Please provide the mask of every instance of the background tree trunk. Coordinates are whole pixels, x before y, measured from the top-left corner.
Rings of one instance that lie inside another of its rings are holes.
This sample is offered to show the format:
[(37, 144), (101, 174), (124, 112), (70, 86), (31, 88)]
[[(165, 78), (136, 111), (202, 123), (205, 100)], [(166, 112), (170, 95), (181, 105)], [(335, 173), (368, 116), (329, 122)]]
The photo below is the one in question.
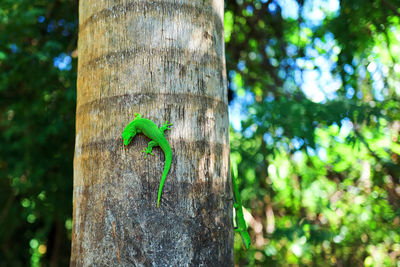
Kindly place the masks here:
[[(124, 265), (147, 266), (166, 266), (233, 265), (232, 196), (228, 177), (229, 167), (229, 131), (223, 33), (223, 0), (139, 1), (109, 1), (88, 0), (80, 2), (80, 15), (77, 112), (76, 117), (76, 142), (74, 164), (74, 219), (71, 266), (107, 266)], [(155, 156), (150, 156), (145, 160), (142, 151), (150, 139), (138, 134), (127, 148), (123, 147), (121, 135), (124, 127), (133, 119), (135, 111), (152, 120), (159, 126), (167, 120), (173, 123), (172, 130), (165, 133), (173, 152), (171, 169), (166, 180), (159, 209), (156, 208), (157, 193), (165, 158), (160, 147), (154, 149)]]

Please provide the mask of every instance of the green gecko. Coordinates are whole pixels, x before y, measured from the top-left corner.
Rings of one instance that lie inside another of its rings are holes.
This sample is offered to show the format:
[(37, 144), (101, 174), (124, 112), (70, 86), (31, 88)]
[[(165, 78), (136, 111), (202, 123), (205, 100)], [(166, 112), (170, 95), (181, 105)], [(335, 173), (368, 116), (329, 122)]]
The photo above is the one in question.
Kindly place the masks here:
[(248, 234), (246, 223), (244, 219), (243, 209), (242, 205), (239, 191), (235, 176), (233, 172), (233, 168), (231, 166), (231, 175), (234, 194), (234, 198), (235, 200), (233, 205), (235, 209), (235, 221), (236, 223), (235, 232), (239, 232), (241, 236), (244, 245), (245, 245), (246, 249), (249, 249), (251, 243), (251, 239), (249, 233)]
[(165, 164), (159, 188), (157, 203), (157, 207), (158, 209), (161, 196), (162, 189), (167, 175), (169, 171), (171, 165), (172, 155), (172, 151), (169, 143), (164, 135), (164, 131), (170, 130), (169, 126), (171, 126), (168, 121), (164, 123), (164, 125), (159, 128), (157, 126), (154, 122), (148, 119), (141, 118), (141, 116), (139, 113), (135, 113), (135, 119), (126, 126), (123, 131), (122, 136), (124, 145), (127, 146), (132, 140), (137, 133), (142, 133), (152, 140), (148, 144), (148, 148), (141, 151), (146, 153), (145, 158), (147, 158), (147, 154), (155, 155), (152, 152), (152, 148), (156, 146), (160, 146), (164, 152), (165, 156)]

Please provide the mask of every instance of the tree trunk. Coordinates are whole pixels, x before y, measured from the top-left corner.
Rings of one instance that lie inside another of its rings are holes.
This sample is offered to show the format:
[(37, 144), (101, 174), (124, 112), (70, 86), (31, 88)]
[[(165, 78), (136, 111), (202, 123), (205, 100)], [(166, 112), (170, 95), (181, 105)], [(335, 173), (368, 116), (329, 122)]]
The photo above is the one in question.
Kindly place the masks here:
[[(77, 113), (76, 118), (76, 142), (74, 164), (74, 200), (71, 266), (233, 266), (232, 196), (228, 177), (229, 167), (229, 131), (223, 33), (223, 0), (116, 1), (81, 0), (79, 9), (80, 15)], [(153, 151), (155, 155), (144, 158), (142, 151), (150, 140), (142, 134), (137, 135), (129, 146), (123, 147), (121, 135), (124, 128), (133, 119), (136, 112), (160, 125), (166, 121), (173, 123), (172, 130), (164, 132), (172, 148), (172, 164), (164, 186), (159, 209), (156, 205), (158, 189), (164, 165), (165, 155), (158, 146)]]

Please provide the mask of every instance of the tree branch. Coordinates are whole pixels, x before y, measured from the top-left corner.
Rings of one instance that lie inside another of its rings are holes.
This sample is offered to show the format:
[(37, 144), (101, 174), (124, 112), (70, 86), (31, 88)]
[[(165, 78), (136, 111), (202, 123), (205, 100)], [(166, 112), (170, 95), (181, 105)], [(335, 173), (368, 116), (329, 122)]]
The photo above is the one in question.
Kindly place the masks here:
[(399, 9), (387, 0), (381, 0), (382, 3), (386, 6), (393, 11), (393, 13), (399, 17), (400, 17), (400, 12), (397, 10)]

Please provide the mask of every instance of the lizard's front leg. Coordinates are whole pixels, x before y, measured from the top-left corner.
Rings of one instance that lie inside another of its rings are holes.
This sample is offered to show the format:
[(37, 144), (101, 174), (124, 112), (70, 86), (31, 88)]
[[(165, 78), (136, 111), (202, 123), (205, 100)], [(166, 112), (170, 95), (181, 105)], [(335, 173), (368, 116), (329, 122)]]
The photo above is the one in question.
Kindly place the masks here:
[(146, 154), (144, 158), (146, 159), (147, 158), (147, 154), (155, 155), (152, 153), (152, 149), (153, 147), (158, 145), (158, 142), (157, 142), (153, 140), (148, 143), (148, 147), (145, 149), (141, 151), (146, 153)]
[(159, 128), (162, 133), (164, 133), (164, 131), (168, 130), (172, 129), (168, 127), (173, 125), (172, 123), (168, 123), (168, 121), (166, 121), (163, 126), (162, 126)]

